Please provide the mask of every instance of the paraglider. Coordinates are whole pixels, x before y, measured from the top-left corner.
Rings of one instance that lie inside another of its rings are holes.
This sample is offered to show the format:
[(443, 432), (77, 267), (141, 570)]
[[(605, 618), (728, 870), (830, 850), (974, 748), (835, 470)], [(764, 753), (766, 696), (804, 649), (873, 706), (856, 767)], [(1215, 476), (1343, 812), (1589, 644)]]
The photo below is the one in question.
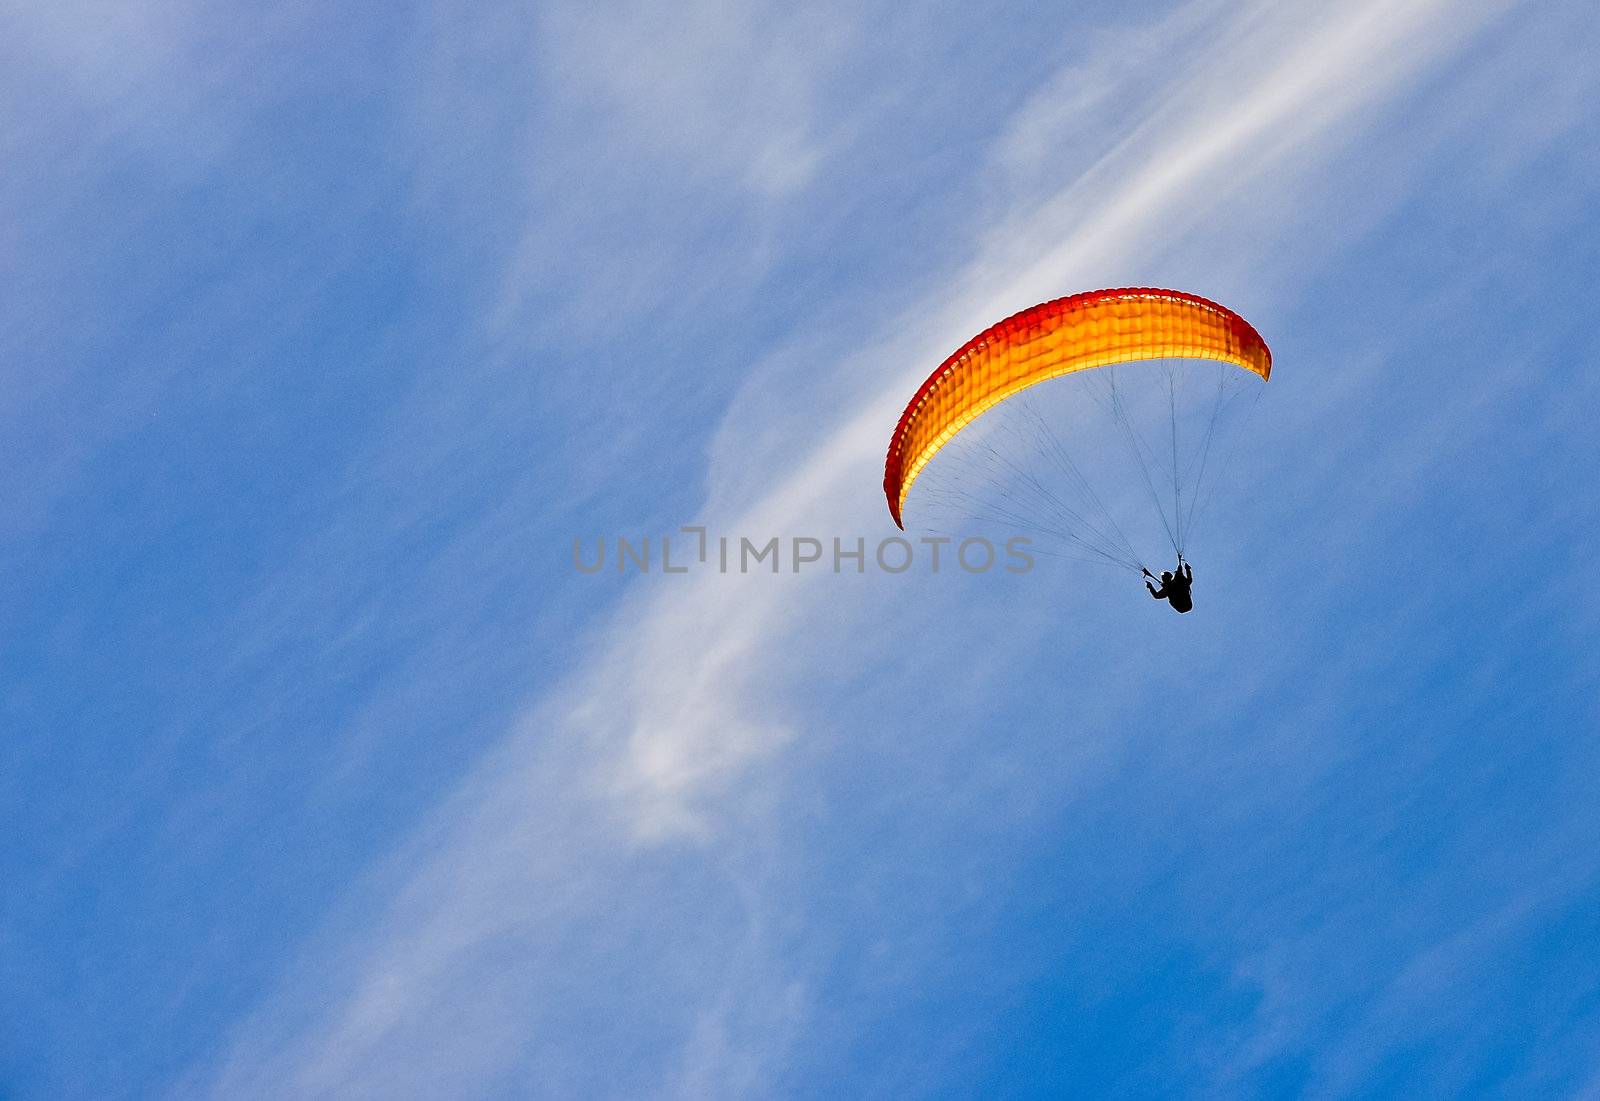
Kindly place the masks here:
[(1155, 579), (1148, 569), (1143, 570), (1145, 577), (1152, 579), (1145, 582), (1146, 587), (1153, 599), (1166, 599), (1174, 610), (1180, 613), (1187, 613), (1193, 609), (1191, 590), (1193, 579), (1193, 570), (1189, 564), (1180, 560), (1175, 571), (1163, 571), (1160, 577), (1161, 585), (1159, 590), (1150, 582)]
[[(1184, 540), (1196, 516), (1200, 481), (1215, 465), (1211, 445), (1231, 377), (1269, 379), (1272, 366), (1271, 352), (1255, 328), (1228, 307), (1187, 292), (1154, 288), (1120, 288), (1079, 293), (1031, 307), (982, 331), (944, 360), (911, 397), (893, 431), (886, 454), (883, 487), (891, 519), (904, 529), (908, 496), (930, 461), (981, 415), (1037, 384), (1084, 371), (1085, 390), (1115, 421), (1155, 503), (1179, 561), (1179, 569), (1166, 574), (1159, 595), (1179, 611), (1189, 611), (1192, 571), (1183, 558)], [(1111, 508), (1090, 486), (1082, 462), (1071, 458), (1059, 437), (1058, 422), (1025, 408), (1017, 414), (1023, 428), (1059, 468), (1062, 486), (1021, 472), (1009, 457), (990, 455), (988, 473), (1012, 474), (1051, 514), (1047, 530), (1091, 557), (1154, 579)], [(1161, 421), (1170, 413), (1169, 447), (1150, 445), (1129, 417), (1129, 384), (1118, 384), (1117, 365), (1157, 361), (1197, 361), (1220, 365), (1210, 421), (1197, 430), (1194, 455), (1180, 457), (1178, 395), (1186, 374), (1204, 365), (1161, 364), (1165, 373), (1129, 368), (1135, 379), (1167, 379)], [(1031, 521), (1043, 528), (1015, 493), (999, 495), (996, 509), (1007, 522)]]

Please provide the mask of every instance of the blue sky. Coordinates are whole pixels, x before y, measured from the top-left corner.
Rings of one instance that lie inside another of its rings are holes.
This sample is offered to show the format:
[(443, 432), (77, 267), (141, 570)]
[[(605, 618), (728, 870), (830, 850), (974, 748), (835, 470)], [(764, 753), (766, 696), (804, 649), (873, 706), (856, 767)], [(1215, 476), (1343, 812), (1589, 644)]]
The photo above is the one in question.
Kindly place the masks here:
[[(1600, 252), (1600, 28), (1586, 4), (1422, 1), (1155, 5), (642, 4), (150, 5), (65, 1), (0, 7), (0, 501), (0, 1094), (21, 1097), (1600, 1096), (1600, 619), (1593, 604), (1597, 361), (1591, 329)], [(1060, 293), (1123, 284), (1182, 287), (1237, 307), (1272, 343), (1276, 368), (1201, 539), (1196, 614), (1179, 619), (1116, 576), (1056, 565), (1004, 574), (582, 575), (571, 541), (677, 530), (883, 537), (882, 448), (905, 397), (947, 352), (996, 318)]]

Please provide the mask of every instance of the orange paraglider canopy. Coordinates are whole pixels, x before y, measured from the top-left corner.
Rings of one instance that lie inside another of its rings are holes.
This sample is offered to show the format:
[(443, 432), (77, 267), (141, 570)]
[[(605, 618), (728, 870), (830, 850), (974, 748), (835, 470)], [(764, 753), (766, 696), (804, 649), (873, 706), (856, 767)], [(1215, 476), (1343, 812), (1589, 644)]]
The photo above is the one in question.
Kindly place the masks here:
[(1223, 305), (1184, 292), (1151, 288), (1122, 288), (1088, 292), (1050, 301), (1015, 314), (974, 337), (942, 363), (920, 387), (903, 412), (888, 447), (883, 488), (895, 524), (903, 529), (902, 508), (913, 482), (932, 456), (966, 425), (992, 406), (1035, 384), (1072, 372), (1119, 363), (1166, 358), (1196, 358), (1234, 364), (1267, 380), (1271, 370), (1271, 353), (1251, 324)]

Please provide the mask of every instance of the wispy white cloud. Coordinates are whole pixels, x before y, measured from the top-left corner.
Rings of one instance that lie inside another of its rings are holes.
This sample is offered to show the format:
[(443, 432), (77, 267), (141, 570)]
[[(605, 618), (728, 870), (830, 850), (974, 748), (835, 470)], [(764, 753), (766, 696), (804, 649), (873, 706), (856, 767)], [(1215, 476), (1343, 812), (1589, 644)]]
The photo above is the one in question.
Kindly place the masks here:
[(546, 86), (576, 107), (597, 98), (602, 108), (600, 125), (621, 130), (615, 139), (667, 157), (697, 174), (714, 174), (761, 195), (780, 197), (805, 185), (822, 164), (841, 128), (824, 114), (829, 79), (853, 45), (855, 23), (828, 5), (781, 11), (721, 0), (697, 0), (668, 10), (637, 2), (552, 7), (539, 28), (541, 62), (549, 66)]
[[(884, 430), (923, 371), (914, 365), (930, 363), (989, 320), (1065, 286), (1100, 285), (1104, 276), (1150, 258), (1152, 236), (1216, 210), (1229, 193), (1274, 170), (1282, 160), (1331, 160), (1346, 147), (1320, 141), (1331, 127), (1455, 49), (1478, 25), (1451, 7), (1447, 34), (1430, 22), (1450, 6), (1435, 1), (1400, 6), (1373, 4), (1325, 15), (1322, 23), (1306, 24), (1303, 12), (1275, 12), (1278, 18), (1239, 37), (1230, 25), (1213, 29), (1219, 65), (1174, 87), (1149, 126), (1059, 196), (1048, 197), (1027, 229), (991, 243), (955, 301), (918, 308), (917, 315), (944, 318), (937, 326), (895, 325), (882, 343), (869, 347), (839, 371), (885, 378), (889, 382), (855, 418), (821, 429), (809, 450), (786, 437), (763, 460), (741, 459), (762, 469), (789, 471), (765, 495), (712, 520), (724, 531), (829, 530), (842, 523), (863, 523), (877, 511), (876, 495), (859, 493), (881, 456)], [(674, 792), (673, 804), (694, 792), (685, 770), (718, 775), (783, 735), (751, 736), (745, 724), (725, 721), (751, 699), (738, 671), (782, 656), (772, 645), (784, 635), (778, 613), (794, 616), (793, 596), (768, 583), (728, 584), (718, 577), (683, 595), (639, 594), (647, 606), (630, 617), (612, 652), (623, 655), (620, 667), (601, 659), (599, 677), (609, 666), (628, 689), (581, 693), (598, 699), (634, 698), (644, 705), (600, 719), (598, 726), (628, 733), (621, 771), (643, 781), (641, 791)], [(990, 259), (1042, 241), (1060, 240), (1019, 277)], [(1236, 62), (1240, 57), (1276, 59), (1259, 81), (1240, 82)], [(1347, 73), (1359, 62), (1370, 78), (1352, 86)], [(686, 657), (683, 638), (698, 639), (699, 651)], [(1477, 17), (1484, 22), (1501, 9), (1485, 5)], [(694, 701), (681, 709), (663, 706), (669, 699)], [(660, 722), (661, 715), (682, 715), (685, 723)]]
[[(492, 1084), (521, 1060), (542, 1085), (582, 1080), (559, 999), (593, 997), (596, 984), (628, 981), (627, 1005), (670, 1001), (671, 1018), (632, 1055), (687, 1095), (759, 1091), (807, 1014), (807, 977), (780, 962), (783, 883), (735, 848), (762, 849), (763, 763), (812, 722), (803, 693), (845, 657), (883, 651), (893, 633), (874, 619), (884, 597), (861, 585), (825, 590), (811, 579), (698, 577), (633, 590), (589, 644), (593, 657), (578, 679), (530, 707), (527, 718), (387, 870), (361, 889), (356, 908), (379, 907), (377, 930), (339, 925), (240, 1034), (209, 1088), (216, 1093), (396, 1093)], [(921, 368), (997, 314), (1071, 286), (1123, 281), (1159, 259), (1167, 270), (1201, 270), (1205, 256), (1173, 257), (1197, 234), (1263, 232), (1261, 221), (1288, 216), (1277, 184), (1328, 168), (1350, 149), (1375, 109), (1463, 46), (1505, 8), (1419, 1), (1317, 8), (1262, 4), (1211, 22), (1180, 15), (1155, 28), (1126, 28), (1132, 55), (1189, 59), (1152, 91), (1147, 68), (1123, 77), (1112, 66), (1070, 70), (996, 143), (994, 173), (1012, 180), (1014, 207), (952, 290), (890, 324), (821, 377), (884, 380), (854, 414), (786, 430), (767, 440), (734, 425), (716, 446), (708, 524), (731, 533), (870, 530), (882, 505), (872, 490), (884, 432)], [(730, 108), (762, 21), (744, 12), (708, 39), (695, 31), (716, 11), (672, 27), (567, 14), (558, 31), (577, 51), (556, 66), (562, 77), (613, 99), (644, 142), (689, 158), (708, 147), (724, 172), (750, 165), (747, 187), (777, 197), (804, 185), (831, 148), (822, 78), (784, 54), (751, 115)], [(647, 903), (619, 898), (640, 873), (641, 853), (668, 853), (670, 869), (713, 867), (739, 905), (710, 917), (724, 935), (714, 948), (687, 931), (652, 938)], [(692, 68), (629, 65), (661, 34), (682, 35), (693, 48), (667, 54)], [(1132, 131), (1095, 118), (1099, 104), (1124, 93), (1147, 104)], [(1087, 171), (1062, 164), (1065, 188), (1048, 185), (1056, 148), (1104, 149)], [(799, 628), (823, 615), (848, 638), (809, 643)], [(769, 488), (741, 479), (737, 464), (782, 472)], [(1238, 286), (1260, 304), (1292, 293), (1281, 287)], [(823, 66), (851, 42), (822, 35)], [(1108, 90), (1073, 88), (1087, 79), (1113, 82)]]

